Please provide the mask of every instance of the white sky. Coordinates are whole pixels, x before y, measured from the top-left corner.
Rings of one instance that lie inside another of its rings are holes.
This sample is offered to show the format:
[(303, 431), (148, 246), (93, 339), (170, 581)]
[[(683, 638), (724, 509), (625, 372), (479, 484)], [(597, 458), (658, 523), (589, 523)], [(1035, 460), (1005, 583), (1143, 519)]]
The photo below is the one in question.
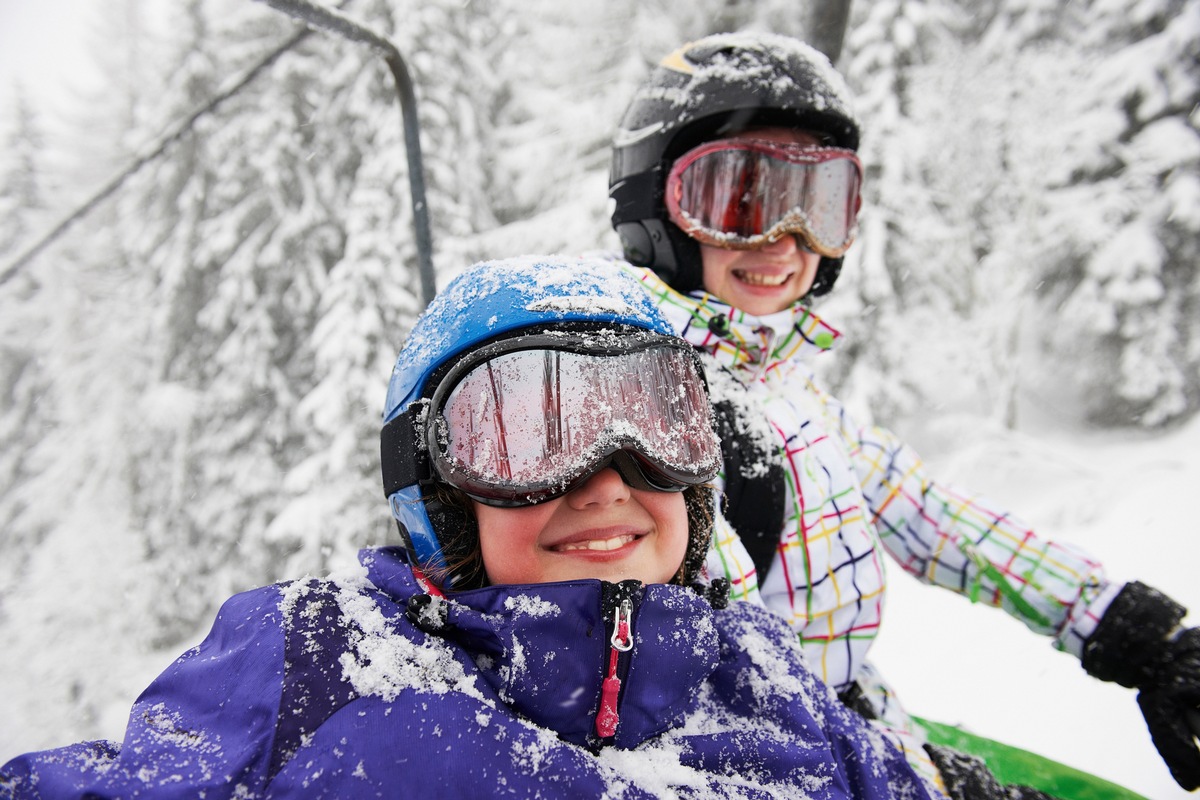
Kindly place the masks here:
[(9, 115), (14, 82), (19, 81), (30, 95), (49, 95), (53, 98), (61, 98), (80, 73), (79, 66), (87, 61), (81, 44), (87, 21), (98, 7), (83, 0), (0, 0), (0, 114)]

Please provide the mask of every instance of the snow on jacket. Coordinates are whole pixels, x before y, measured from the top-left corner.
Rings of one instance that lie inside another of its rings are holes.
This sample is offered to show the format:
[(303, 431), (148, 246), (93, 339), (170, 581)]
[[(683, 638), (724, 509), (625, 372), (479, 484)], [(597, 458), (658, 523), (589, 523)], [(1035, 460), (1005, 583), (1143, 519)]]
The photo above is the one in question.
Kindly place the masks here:
[[(756, 573), (753, 560), (731, 529), (718, 530), (708, 572), (731, 579), (735, 598), (759, 601), (789, 621), (815, 671), (840, 691), (857, 681), (870, 691), (877, 713), (899, 731), (910, 731), (911, 722), (866, 660), (880, 621), (886, 591), (883, 552), (916, 578), (1006, 610), (1036, 632), (1053, 636), (1056, 646), (1077, 655), (1120, 585), (1106, 581), (1100, 564), (1072, 547), (1038, 539), (1028, 525), (993, 504), (932, 480), (918, 456), (886, 429), (857, 424), (838, 401), (819, 386), (807, 359), (833, 347), (840, 335), (799, 302), (789, 312), (771, 317), (774, 327), (701, 291), (683, 297), (650, 271), (629, 267), (642, 281), (678, 333), (706, 356), (713, 400), (737, 403), (782, 463), (787, 484), (782, 527), (775, 554), (765, 577)], [(896, 743), (911, 750), (911, 740)]]
[[(21, 756), (0, 768), (0, 798), (486, 797), (695, 797), (928, 798), (924, 785), (903, 759), (805, 668), (795, 639), (777, 616), (747, 603), (716, 611), (688, 588), (628, 582), (616, 585), (593, 580), (475, 590), (442, 601), (426, 595), (396, 549), (362, 551), (363, 574), (282, 584), (237, 595), (224, 605), (208, 638), (165, 671), (136, 701), (123, 744), (96, 742)], [(633, 647), (616, 661), (620, 687), (615, 734), (600, 740), (595, 722), (613, 651), (609, 640), (622, 598), (630, 602)]]

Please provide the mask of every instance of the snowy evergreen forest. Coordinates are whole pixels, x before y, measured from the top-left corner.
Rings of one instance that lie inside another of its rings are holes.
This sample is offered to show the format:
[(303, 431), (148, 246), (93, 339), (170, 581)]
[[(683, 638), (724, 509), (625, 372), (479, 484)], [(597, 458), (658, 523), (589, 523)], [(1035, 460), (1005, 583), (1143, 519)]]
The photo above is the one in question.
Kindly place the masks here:
[[(316, 31), (282, 54), (30, 262), (10, 272), (12, 260), (173, 126), (235, 82), (299, 29), (290, 18), (251, 0), (183, 0), (169, 4), (113, 0), (96, 20), (92, 57), (104, 89), (80, 101), (65, 124), (75, 134), (55, 137), (36, 93), (25, 92), (0, 113), (0, 640), (2, 760), (21, 750), (119, 733), (131, 694), (205, 632), (219, 603), (231, 593), (282, 578), (322, 573), (395, 534), (378, 481), (378, 420), (394, 356), (422, 306), (400, 113), (385, 63), (368, 49)], [(1187, 428), (1200, 402), (1200, 0), (862, 0), (855, 2), (839, 66), (856, 92), (867, 178), (861, 233), (835, 292), (817, 307), (848, 339), (823, 373), (844, 401), (899, 431), (922, 430), (932, 416), (960, 417), (1007, 431), (1048, 416), (1071, 429), (1135, 436)], [(612, 249), (606, 183), (610, 137), (633, 88), (657, 60), (683, 42), (718, 30), (765, 29), (804, 37), (806, 5), (792, 0), (346, 0), (342, 12), (390, 38), (406, 56), (416, 85), (439, 286), (475, 260), (526, 253)], [(73, 648), (41, 659), (49, 632)]]

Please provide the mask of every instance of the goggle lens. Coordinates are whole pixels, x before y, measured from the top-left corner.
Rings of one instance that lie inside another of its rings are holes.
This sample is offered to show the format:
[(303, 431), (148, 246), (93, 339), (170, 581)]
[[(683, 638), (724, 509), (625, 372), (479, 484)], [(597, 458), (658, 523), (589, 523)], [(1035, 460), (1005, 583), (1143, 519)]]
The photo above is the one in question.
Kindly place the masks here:
[(499, 354), (470, 368), (443, 399), (433, 398), (438, 420), (430, 448), (441, 477), (482, 502), (498, 505), (525, 505), (565, 494), (615, 452), (630, 451), (651, 486), (670, 490), (707, 482), (715, 476), (720, 464), (719, 444), (713, 432), (709, 402), (694, 354), (686, 347), (656, 346), (632, 352), (597, 354), (554, 349), (525, 349)]
[(671, 219), (689, 235), (706, 244), (729, 249), (748, 249), (760, 247), (790, 234), (801, 235), (812, 250), (826, 257), (842, 257), (856, 235), (862, 176), (861, 164), (853, 151), (828, 147), (738, 139), (710, 142), (685, 153), (674, 164), (668, 176), (666, 202)]

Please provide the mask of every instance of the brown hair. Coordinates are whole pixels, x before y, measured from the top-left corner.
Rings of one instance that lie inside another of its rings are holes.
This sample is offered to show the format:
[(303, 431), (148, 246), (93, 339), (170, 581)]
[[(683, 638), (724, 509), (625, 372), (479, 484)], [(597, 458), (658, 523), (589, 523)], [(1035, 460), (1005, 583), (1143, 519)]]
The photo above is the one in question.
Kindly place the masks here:
[(444, 588), (453, 579), (453, 590), (463, 591), (488, 585), (479, 538), (477, 521), (471, 499), (464, 491), (440, 482), (434, 482), (432, 491), (423, 498), (434, 530), (440, 532), (439, 541), (445, 566), (422, 564), (421, 568), (433, 582)]

